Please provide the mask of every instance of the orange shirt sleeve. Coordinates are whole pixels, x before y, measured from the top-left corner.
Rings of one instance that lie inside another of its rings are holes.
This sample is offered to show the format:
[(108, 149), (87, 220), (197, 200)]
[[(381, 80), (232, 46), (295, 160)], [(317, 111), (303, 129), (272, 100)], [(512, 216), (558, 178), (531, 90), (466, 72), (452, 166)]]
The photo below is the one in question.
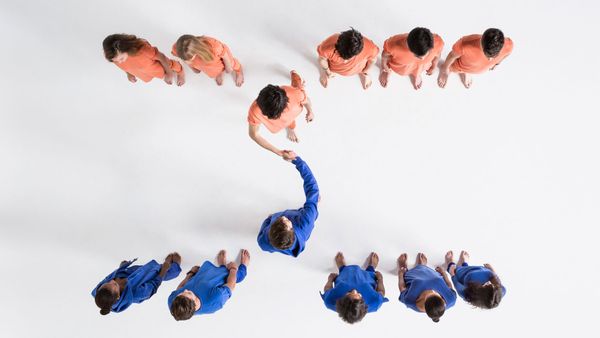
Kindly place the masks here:
[(176, 57), (178, 57), (178, 55), (176, 49), (176, 45), (175, 43), (172, 47), (171, 54)]
[(157, 48), (152, 46), (151, 44), (146, 41), (145, 45), (140, 49), (136, 55), (140, 55), (151, 59), (156, 59), (156, 54), (158, 53), (158, 49)]
[(317, 51), (319, 56), (327, 59), (330, 59), (333, 55), (335, 51), (335, 44), (337, 41), (337, 34), (331, 36), (325, 40), (317, 47)]
[(247, 120), (250, 125), (260, 125), (260, 121), (256, 118), (256, 114), (262, 114), (262, 113), (255, 100), (250, 107), (248, 113), (248, 115)]
[(376, 58), (379, 53), (379, 48), (377, 45), (376, 46), (372, 40), (365, 38), (364, 37), (365, 47), (365, 48), (369, 48), (367, 50), (368, 54), (367, 54), (369, 59), (371, 59)]
[(457, 56), (459, 56), (463, 55), (463, 38), (461, 38), (454, 44), (452, 48), (452, 52)]

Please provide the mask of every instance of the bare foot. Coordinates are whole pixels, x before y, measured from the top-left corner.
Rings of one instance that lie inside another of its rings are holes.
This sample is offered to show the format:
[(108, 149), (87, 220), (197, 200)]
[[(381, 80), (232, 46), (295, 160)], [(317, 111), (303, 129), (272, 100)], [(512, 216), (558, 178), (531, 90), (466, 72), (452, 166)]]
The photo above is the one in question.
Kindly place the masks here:
[(240, 252), (241, 258), (240, 263), (246, 265), (247, 267), (250, 261), (250, 255), (248, 250), (244, 249), (243, 248)]
[(468, 74), (464, 73), (460, 73), (459, 75), (462, 82), (465, 87), (465, 88), (469, 89), (472, 83), (472, 77)]
[(220, 250), (217, 257), (217, 261), (220, 267), (221, 266), (226, 265), (226, 251), (224, 250)]
[(422, 80), (420, 76), (419, 75), (415, 77), (411, 75), (409, 76), (410, 78), (411, 84), (412, 84), (415, 90), (417, 90), (421, 88), (422, 84)]
[(298, 144), (299, 140), (296, 134), (294, 129), (288, 128), (286, 128), (287, 136), (287, 138), (291, 141)]
[(345, 258), (342, 252), (338, 252), (335, 257), (336, 266), (339, 268), (346, 265)]
[(178, 73), (177, 72), (177, 76), (176, 80), (177, 86), (183, 86), (181, 85), (185, 84), (185, 74), (183, 70)]
[(387, 87), (389, 75), (389, 72), (387, 72), (381, 71), (379, 76), (379, 80), (382, 87)]
[(367, 74), (360, 73), (359, 75), (363, 89), (367, 89), (371, 86), (372, 82), (370, 78)]
[(368, 258), (368, 262), (369, 266), (372, 266), (373, 268), (377, 268), (379, 262), (379, 258), (377, 253), (373, 252), (371, 252)]
[(304, 87), (305, 82), (295, 70), (293, 70), (290, 72), (291, 82), (291, 86), (296, 88), (300, 88), (300, 89)]
[(174, 252), (169, 255), (171, 255), (171, 259), (173, 263), (181, 264), (181, 257), (179, 253), (175, 252)]
[(441, 71), (438, 76), (438, 85), (440, 88), (444, 88), (446, 85), (448, 77), (448, 73), (443, 71)]
[(404, 253), (400, 255), (397, 260), (398, 268), (400, 269), (402, 268), (407, 269), (407, 255), (408, 254)]
[(451, 263), (454, 261), (453, 258), (453, 251), (448, 251), (445, 256), (445, 263), (446, 267)]
[(462, 264), (467, 262), (470, 258), (470, 257), (469, 253), (463, 250), (460, 255), (457, 264), (458, 266), (462, 266)]
[(324, 88), (327, 88), (328, 82), (328, 78), (327, 74), (323, 71), (322, 70), (320, 77), (319, 82), (320, 80), (320, 82)]
[(215, 79), (215, 80), (217, 84), (217, 85), (221, 86), (223, 83), (223, 71), (222, 73), (218, 75)]
[(244, 82), (244, 78), (242, 70), (238, 71), (240, 72), (234, 72), (235, 82), (235, 83), (237, 87), (241, 87)]
[(422, 253), (418, 253), (416, 261), (417, 266), (418, 265), (427, 265), (427, 259), (426, 255)]

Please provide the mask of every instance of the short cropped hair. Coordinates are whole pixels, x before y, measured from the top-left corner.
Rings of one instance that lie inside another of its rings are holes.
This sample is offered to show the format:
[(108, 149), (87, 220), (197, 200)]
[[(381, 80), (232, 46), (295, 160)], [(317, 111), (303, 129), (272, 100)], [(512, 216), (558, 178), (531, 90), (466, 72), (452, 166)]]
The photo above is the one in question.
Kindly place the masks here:
[(111, 311), (113, 303), (114, 305), (118, 299), (119, 295), (118, 293), (114, 292), (108, 288), (104, 288), (100, 287), (96, 292), (95, 301), (96, 305), (101, 309), (100, 312), (101, 315), (107, 315)]
[(346, 60), (351, 58), (357, 55), (362, 51), (364, 46), (363, 39), (361, 33), (352, 28), (349, 30), (345, 31), (340, 34), (337, 41), (335, 45), (335, 49), (342, 58)]
[(499, 54), (502, 49), (504, 45), (504, 41), (505, 41), (503, 32), (501, 30), (494, 28), (489, 28), (483, 33), (482, 38), (482, 47), (484, 52), (486, 56), (491, 57), (495, 57)]
[(408, 35), (407, 40), (407, 44), (412, 53), (419, 57), (426, 55), (429, 50), (433, 48), (434, 43), (434, 39), (433, 35), (429, 29), (421, 27), (418, 27), (411, 30)]
[(280, 117), (282, 112), (286, 107), (288, 102), (288, 98), (285, 91), (281, 87), (270, 84), (261, 90), (256, 100), (258, 105), (261, 110), (263, 115), (267, 116), (268, 119), (276, 119)]
[(268, 235), (269, 241), (273, 246), (281, 250), (285, 250), (290, 248), (293, 244), (295, 240), (295, 234), (293, 229), (288, 229), (286, 225), (283, 220), (283, 217), (280, 217), (271, 224)]
[(182, 295), (178, 295), (173, 301), (171, 305), (170, 311), (173, 316), (177, 321), (190, 319), (194, 315), (195, 309), (195, 302), (191, 299)]
[(356, 299), (357, 298), (352, 298), (348, 294), (336, 301), (336, 310), (343, 321), (344, 321), (350, 324), (353, 324), (362, 320), (365, 316), (367, 312), (367, 306), (365, 302), (362, 298)]
[(425, 304), (425, 311), (429, 318), (431, 318), (435, 323), (439, 322), (440, 317), (444, 315), (445, 309), (445, 302), (441, 296), (435, 295), (431, 295), (426, 299)]

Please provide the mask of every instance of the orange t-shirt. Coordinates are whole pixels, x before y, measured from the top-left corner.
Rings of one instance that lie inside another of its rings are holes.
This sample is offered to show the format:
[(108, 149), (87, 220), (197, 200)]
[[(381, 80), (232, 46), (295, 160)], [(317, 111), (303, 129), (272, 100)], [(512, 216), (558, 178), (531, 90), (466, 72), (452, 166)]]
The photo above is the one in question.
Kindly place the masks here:
[[(201, 37), (210, 45), (211, 54), (213, 55), (213, 60), (209, 61), (203, 61), (200, 57), (196, 56), (193, 57), (188, 64), (191, 67), (201, 71), (211, 78), (215, 78), (222, 73), (226, 69), (223, 60), (226, 54), (233, 63), (232, 67), (234, 71), (239, 72), (241, 68), (241, 65), (238, 60), (234, 58), (228, 46), (216, 39), (205, 36)], [(177, 56), (175, 43), (172, 48), (172, 55)]]
[(321, 43), (317, 48), (318, 55), (328, 60), (330, 70), (335, 73), (346, 76), (358, 74), (364, 69), (369, 60), (376, 59), (379, 49), (370, 39), (363, 37), (363, 50), (357, 55), (347, 60), (342, 58), (334, 48), (340, 34), (339, 33), (331, 36)]
[(147, 42), (135, 55), (129, 55), (125, 61), (121, 63), (113, 62), (113, 63), (126, 72), (133, 75), (143, 81), (148, 82), (155, 78), (163, 78), (165, 74), (162, 66), (156, 57), (158, 49)]
[(412, 53), (407, 44), (408, 33), (393, 36), (385, 40), (383, 49), (384, 53), (390, 54), (388, 61), (388, 66), (395, 72), (401, 75), (411, 75), (416, 76), (423, 72), (426, 67), (429, 68), (434, 58), (439, 57), (443, 48), (444, 43), (440, 36), (434, 33), (434, 42), (432, 48), (421, 60)]
[(276, 133), (289, 126), (293, 125), (297, 116), (300, 115), (303, 109), (303, 105), (307, 102), (307, 98), (305, 90), (289, 86), (280, 86), (285, 92), (288, 98), (288, 102), (286, 107), (283, 111), (278, 119), (268, 119), (268, 117), (263, 114), (256, 101), (253, 102), (249, 110), (247, 119), (249, 124), (254, 125), (258, 125), (263, 124), (272, 133)]
[(474, 34), (462, 38), (454, 44), (452, 50), (455, 55), (460, 57), (452, 64), (450, 69), (455, 72), (468, 73), (481, 73), (487, 71), (498, 63), (512, 52), (513, 48), (513, 43), (510, 38), (506, 38), (504, 45), (499, 54), (490, 60), (484, 53), (481, 44), (481, 39), (482, 35), (478, 34)]

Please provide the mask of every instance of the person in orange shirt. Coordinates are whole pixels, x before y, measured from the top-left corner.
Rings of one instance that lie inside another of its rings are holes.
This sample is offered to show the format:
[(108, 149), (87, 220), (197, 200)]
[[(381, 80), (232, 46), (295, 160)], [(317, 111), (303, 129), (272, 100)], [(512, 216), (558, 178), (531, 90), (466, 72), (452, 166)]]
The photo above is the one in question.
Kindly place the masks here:
[(234, 58), (228, 46), (216, 39), (206, 36), (182, 35), (173, 46), (172, 50), (172, 54), (181, 58), (196, 73), (204, 72), (208, 76), (215, 79), (218, 86), (222, 85), (224, 72), (233, 74), (236, 86), (240, 87), (244, 81), (242, 69), (241, 65), (238, 60)]
[(135, 83), (138, 78), (145, 82), (149, 82), (154, 78), (158, 78), (162, 79), (168, 84), (172, 84), (174, 73), (176, 73), (178, 87), (185, 83), (185, 78), (182, 66), (179, 62), (169, 59), (155, 47), (152, 46), (149, 42), (134, 35), (122, 34), (114, 34), (106, 37), (103, 42), (103, 46), (105, 58), (126, 72), (129, 81)]
[(439, 60), (444, 43), (440, 36), (436, 34), (432, 34), (428, 28), (416, 27), (407, 34), (398, 34), (387, 39), (384, 43), (382, 55), (382, 65), (379, 78), (380, 82), (383, 87), (387, 87), (390, 70), (404, 76), (408, 75), (415, 90), (420, 89), (422, 85), (421, 73), (426, 69), (426, 75), (432, 75)]
[(336, 73), (344, 76), (359, 75), (363, 88), (366, 89), (370, 87), (371, 83), (371, 79), (369, 78), (368, 71), (377, 58), (380, 49), (369, 39), (363, 37), (361, 33), (352, 28), (339, 34), (335, 34), (329, 37), (320, 44), (317, 48), (321, 70), (320, 81), (324, 88), (328, 86), (328, 79), (332, 78)]
[(445, 87), (450, 72), (458, 73), (464, 86), (469, 89), (473, 81), (470, 74), (477, 74), (492, 70), (504, 60), (513, 51), (513, 41), (509, 38), (505, 38), (501, 30), (494, 28), (489, 28), (482, 35), (476, 34), (465, 36), (456, 42), (441, 68), (438, 78), (438, 84), (441, 88)]
[(276, 133), (285, 128), (287, 132), (288, 139), (293, 142), (298, 142), (298, 138), (295, 132), (296, 125), (295, 118), (302, 113), (304, 106), (307, 110), (306, 119), (307, 122), (311, 122), (314, 118), (311, 103), (304, 90), (304, 83), (300, 76), (294, 71), (291, 71), (291, 86), (277, 86), (269, 84), (261, 90), (257, 98), (252, 104), (249, 110), (247, 120), (249, 124), (249, 135), (257, 144), (281, 157), (285, 160), (290, 161), (294, 159), (295, 155), (291, 150), (281, 150), (271, 144), (259, 134), (259, 128), (262, 123), (271, 133)]

